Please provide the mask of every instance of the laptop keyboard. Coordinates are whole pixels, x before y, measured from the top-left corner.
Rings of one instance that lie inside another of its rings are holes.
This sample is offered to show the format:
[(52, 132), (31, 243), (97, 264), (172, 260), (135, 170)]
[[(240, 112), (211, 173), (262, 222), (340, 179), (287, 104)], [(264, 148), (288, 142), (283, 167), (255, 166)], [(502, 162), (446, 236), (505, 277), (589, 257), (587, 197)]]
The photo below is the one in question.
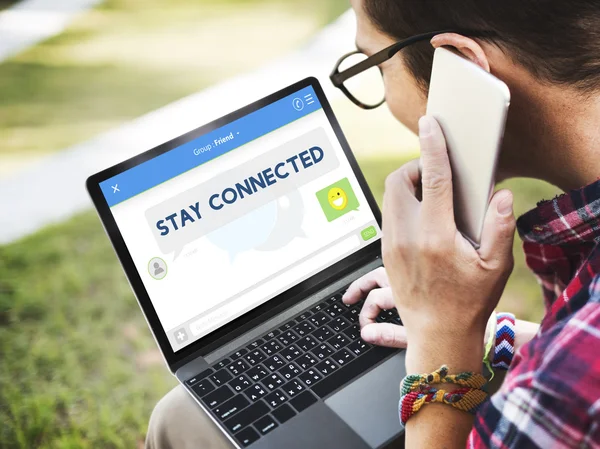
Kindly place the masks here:
[[(210, 368), (185, 382), (242, 447), (250, 445), (314, 403), (324, 398), (396, 351), (392, 349), (372, 346), (361, 339), (358, 317), (364, 301), (351, 306), (346, 305), (340, 300), (345, 289), (262, 336), (250, 344), (216, 363)], [(376, 321), (402, 324), (397, 313), (395, 309), (383, 311)]]

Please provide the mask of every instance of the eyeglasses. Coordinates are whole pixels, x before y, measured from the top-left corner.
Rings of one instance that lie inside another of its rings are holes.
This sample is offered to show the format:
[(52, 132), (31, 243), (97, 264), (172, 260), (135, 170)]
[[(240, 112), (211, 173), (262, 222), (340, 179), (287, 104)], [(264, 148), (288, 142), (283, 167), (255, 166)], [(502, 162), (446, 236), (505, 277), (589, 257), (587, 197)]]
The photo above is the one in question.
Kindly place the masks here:
[(458, 33), (473, 36), (483, 36), (483, 32), (468, 32), (453, 30), (442, 30), (416, 35), (396, 43), (368, 57), (360, 51), (355, 51), (347, 54), (340, 58), (330, 76), (333, 85), (338, 88), (355, 104), (364, 109), (375, 109), (385, 102), (385, 93), (382, 72), (379, 65), (391, 58), (404, 48), (415, 43), (431, 39), (438, 34), (447, 33)]

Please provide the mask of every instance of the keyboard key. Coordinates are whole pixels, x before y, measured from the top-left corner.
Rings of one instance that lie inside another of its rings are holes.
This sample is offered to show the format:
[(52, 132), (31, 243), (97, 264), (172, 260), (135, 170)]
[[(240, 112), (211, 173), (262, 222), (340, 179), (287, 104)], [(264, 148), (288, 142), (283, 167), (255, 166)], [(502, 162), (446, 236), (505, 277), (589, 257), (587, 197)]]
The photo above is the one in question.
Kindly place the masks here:
[(276, 340), (272, 340), (263, 345), (261, 349), (265, 354), (269, 357), (273, 355), (282, 349), (282, 347), (280, 343)]
[(246, 375), (254, 382), (255, 382), (259, 381), (265, 377), (269, 374), (269, 371), (262, 365), (257, 365), (246, 372)]
[(339, 366), (331, 360), (327, 359), (320, 363), (315, 367), (324, 377), (328, 376), (333, 372), (338, 370)]
[(259, 349), (254, 349), (245, 356), (244, 355), (244, 360), (248, 362), (251, 366), (254, 366), (267, 358), (266, 357)]
[(254, 423), (254, 427), (258, 429), (261, 434), (264, 435), (275, 429), (278, 425), (274, 419), (271, 416), (267, 415), (256, 422)]
[(305, 312), (296, 318), (297, 322), (301, 322), (305, 320), (310, 316), (311, 316), (311, 312), (307, 311), (305, 311)]
[(344, 335), (345, 335), (352, 341), (354, 341), (360, 338), (360, 327), (358, 324), (354, 324), (343, 331)]
[(235, 360), (241, 357), (247, 353), (249, 351), (246, 349), (240, 349), (240, 350), (236, 352), (230, 356), (232, 360)]
[(293, 360), (298, 357), (302, 354), (302, 351), (295, 345), (291, 345), (280, 352), (281, 357), (288, 362)]
[(349, 350), (345, 348), (337, 352), (332, 356), (332, 360), (338, 364), (340, 366), (342, 366), (351, 361), (354, 359), (354, 355)]
[(318, 359), (311, 354), (304, 354), (295, 360), (294, 362), (304, 370), (305, 370), (315, 365), (318, 361)]
[(295, 320), (290, 320), (290, 321), (281, 326), (279, 329), (282, 333), (290, 329), (297, 324)]
[(318, 345), (318, 341), (312, 336), (307, 336), (302, 338), (296, 343), (299, 348), (306, 352), (310, 351), (313, 348)]
[(231, 360), (227, 358), (222, 360), (213, 366), (217, 370), (219, 370), (226, 367), (227, 365), (231, 363)]
[(202, 400), (211, 408), (214, 408), (219, 405), (223, 403), (233, 396), (234, 392), (226, 385), (225, 385), (210, 393)]
[(267, 377), (263, 379), (262, 384), (268, 388), (269, 390), (273, 390), (278, 388), (283, 385), (285, 383), (281, 375), (276, 373), (274, 373), (267, 376)]
[(252, 402), (256, 402), (268, 393), (267, 389), (260, 384), (254, 384), (249, 388), (245, 390), (245, 393)]
[(305, 390), (305, 388), (303, 384), (298, 380), (297, 379), (293, 379), (285, 385), (282, 389), (286, 395), (290, 397), (291, 398), (297, 395), (303, 391)]
[(202, 398), (203, 397), (210, 392), (215, 390), (215, 387), (213, 383), (208, 379), (204, 379), (192, 386), (192, 389), (198, 396)]
[(248, 375), (240, 375), (232, 380), (229, 384), (229, 385), (236, 393), (239, 392), (243, 391), (244, 389), (248, 387), (252, 384), (251, 380), (246, 376)]
[(333, 353), (333, 351), (326, 343), (322, 343), (312, 351), (317, 357), (318, 358), (322, 360), (326, 358)]
[(342, 315), (342, 316), (352, 323), (358, 323), (359, 319), (360, 309), (356, 308), (354, 308)]
[[(342, 368), (336, 369), (331, 375), (327, 376), (312, 387), (312, 391), (321, 398), (323, 398), (352, 380), (359, 375), (368, 370), (384, 359), (397, 352), (396, 349), (380, 347), (376, 347), (347, 364)], [(316, 369), (319, 369), (319, 365), (317, 365)]]
[(236, 376), (241, 374), (250, 368), (250, 365), (246, 362), (245, 361), (240, 359), (234, 362), (230, 365), (227, 368), (232, 375)]
[(287, 421), (291, 418), (296, 415), (296, 412), (287, 404), (283, 404), (272, 412), (272, 415), (282, 424)]
[(250, 424), (269, 412), (269, 407), (263, 401), (259, 401), (238, 413), (228, 420), (224, 422), (225, 427), (231, 432), (233, 433), (237, 432)]
[(284, 367), (279, 370), (279, 373), (286, 381), (291, 379), (297, 376), (301, 371), (299, 367), (297, 365), (293, 363), (289, 363)]
[(225, 369), (223, 369), (210, 376), (210, 378), (214, 384), (218, 387), (225, 384), (226, 383), (230, 380), (231, 380), (233, 376)]
[(247, 427), (247, 428), (234, 435), (235, 437), (242, 447), (246, 447), (258, 440), (260, 437), (258, 433), (251, 427)]
[(327, 342), (333, 349), (334, 351), (342, 349), (344, 347), (350, 343), (350, 340), (342, 334), (340, 333), (329, 339)]
[(337, 304), (333, 304), (324, 311), (325, 314), (332, 318), (335, 318), (340, 315), (347, 311), (346, 310), (346, 309), (341, 306)]
[(322, 326), (322, 327), (313, 332), (312, 336), (319, 340), (323, 342), (324, 341), (328, 340), (332, 335), (333, 337), (333, 332), (326, 326)]
[(264, 362), (264, 364), (271, 372), (276, 371), (280, 368), (285, 365), (285, 362), (283, 358), (279, 355), (275, 355)]
[(266, 342), (262, 339), (258, 339), (247, 346), (247, 348), (250, 352), (251, 351), (254, 349), (256, 349), (263, 345)]
[(199, 381), (207, 377), (213, 373), (215, 371), (211, 368), (209, 368), (190, 379), (186, 381), (186, 384), (190, 386)]
[(263, 337), (265, 341), (268, 341), (274, 338), (280, 334), (281, 332), (278, 330), (274, 330), (268, 333), (264, 336)]
[(293, 329), (300, 337), (306, 336), (316, 329), (316, 327), (311, 324), (311, 323), (307, 321), (301, 323)]
[(298, 337), (292, 330), (288, 330), (278, 337), (278, 339), (282, 344), (282, 345), (286, 347), (290, 345), (298, 339)]
[(247, 398), (242, 395), (237, 395), (230, 399), (213, 410), (216, 416), (223, 421), (231, 417), (249, 405), (251, 405)]
[(322, 379), (323, 377), (320, 373), (316, 368), (313, 368), (306, 371), (298, 376), (298, 379), (302, 380), (309, 388), (315, 383)]
[(332, 296), (328, 299), (326, 301), (327, 304), (330, 305), (338, 300), (338, 299), (335, 295), (333, 296)]
[(315, 314), (320, 311), (326, 308), (327, 307), (327, 303), (323, 302), (313, 307), (310, 311), (313, 314)]
[(317, 327), (319, 327), (327, 323), (331, 319), (324, 313), (320, 312), (310, 317), (309, 321), (314, 325)]
[(334, 332), (340, 332), (350, 326), (350, 322), (349, 322), (344, 318), (342, 316), (338, 316), (338, 317), (331, 321), (328, 325)]
[(358, 339), (349, 345), (348, 348), (351, 352), (358, 356), (364, 353), (370, 349), (372, 347), (361, 339)]
[(291, 405), (299, 412), (303, 411), (311, 405), (317, 402), (318, 399), (310, 391), (306, 391), (294, 398), (290, 401)]
[(284, 393), (279, 390), (276, 390), (266, 396), (265, 395), (265, 400), (271, 407), (275, 408), (287, 401), (287, 398)]

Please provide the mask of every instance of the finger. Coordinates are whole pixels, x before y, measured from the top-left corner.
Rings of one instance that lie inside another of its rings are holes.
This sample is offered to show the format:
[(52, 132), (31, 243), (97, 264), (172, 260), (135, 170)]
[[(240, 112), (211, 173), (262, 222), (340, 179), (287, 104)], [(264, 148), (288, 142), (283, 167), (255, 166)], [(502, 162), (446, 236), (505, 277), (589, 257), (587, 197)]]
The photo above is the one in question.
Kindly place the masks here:
[(368, 295), (359, 315), (359, 322), (362, 327), (368, 325), (366, 324), (374, 323), (377, 317), (382, 310), (393, 309), (395, 305), (391, 288), (380, 288), (371, 291)]
[(454, 224), (453, 204), (452, 175), (445, 139), (441, 128), (436, 120), (429, 116), (423, 116), (419, 121), (419, 126), (422, 170), (421, 181), (423, 199), (422, 203), (423, 213), (429, 222), (441, 223), (445, 225), (450, 223)]
[(343, 302), (347, 304), (354, 304), (367, 296), (372, 289), (384, 287), (389, 287), (389, 282), (384, 267), (380, 267), (364, 275), (352, 283), (342, 297)]
[(486, 214), (479, 253), (482, 260), (498, 266), (509, 261), (512, 263), (512, 255), (513, 245), (516, 223), (513, 210), (513, 194), (508, 190), (501, 190), (496, 192), (491, 200)]
[(412, 234), (416, 224), (420, 203), (417, 196), (420, 186), (419, 161), (413, 160), (404, 165), (386, 178), (385, 189), (383, 203), (383, 234), (393, 236), (400, 233), (405, 237)]
[(406, 348), (407, 344), (406, 332), (404, 327), (399, 325), (388, 323), (377, 323), (373, 324), (370, 324), (361, 329), (361, 336), (363, 340), (369, 343), (381, 346), (397, 348)]

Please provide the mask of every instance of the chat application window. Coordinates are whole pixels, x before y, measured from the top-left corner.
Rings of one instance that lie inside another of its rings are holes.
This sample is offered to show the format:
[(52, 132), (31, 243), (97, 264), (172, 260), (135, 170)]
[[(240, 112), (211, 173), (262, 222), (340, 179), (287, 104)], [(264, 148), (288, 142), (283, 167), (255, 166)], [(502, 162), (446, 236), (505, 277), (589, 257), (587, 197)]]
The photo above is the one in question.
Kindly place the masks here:
[(177, 350), (206, 335), (374, 241), (380, 234), (380, 230), (331, 126), (313, 90), (310, 86), (101, 183), (101, 187), (173, 349)]

